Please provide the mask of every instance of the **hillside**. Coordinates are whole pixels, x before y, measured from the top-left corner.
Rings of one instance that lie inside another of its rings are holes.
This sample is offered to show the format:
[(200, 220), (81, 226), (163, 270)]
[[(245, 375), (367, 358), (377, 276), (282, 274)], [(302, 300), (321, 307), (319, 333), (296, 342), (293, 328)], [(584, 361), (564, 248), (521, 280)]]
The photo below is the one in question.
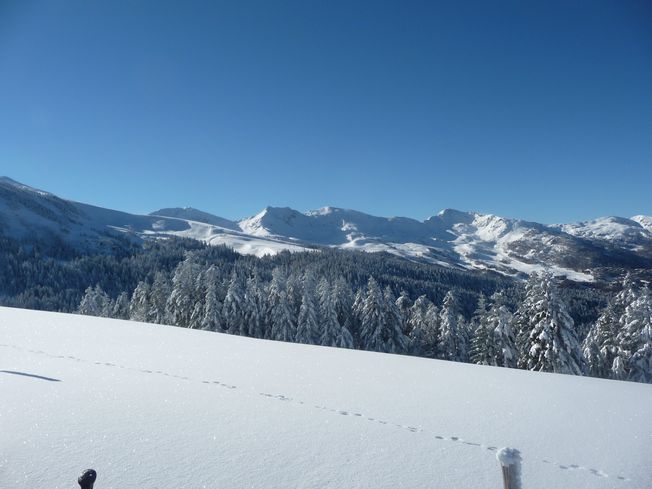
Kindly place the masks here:
[(99, 473), (96, 489), (205, 487), (316, 488), (502, 488), (495, 448), (507, 446), (521, 450), (524, 489), (572, 488), (576, 489), (647, 488), (652, 474), (648, 458), (652, 429), (648, 406), (652, 405), (652, 387), (648, 385), (469, 365), (408, 357), (266, 341), (148, 324), (0, 307), (0, 389), (3, 399), (0, 421), (0, 487), (69, 489), (82, 469), (92, 467)]

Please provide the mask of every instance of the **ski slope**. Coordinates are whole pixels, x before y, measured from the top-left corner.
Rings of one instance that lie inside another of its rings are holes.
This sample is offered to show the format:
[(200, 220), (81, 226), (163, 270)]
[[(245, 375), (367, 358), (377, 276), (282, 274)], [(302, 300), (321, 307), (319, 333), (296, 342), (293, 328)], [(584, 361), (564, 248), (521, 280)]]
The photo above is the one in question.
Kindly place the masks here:
[(503, 488), (495, 449), (507, 446), (521, 451), (523, 489), (648, 488), (652, 477), (650, 462), (652, 386), (648, 385), (484, 367), (408, 357), (274, 342), (156, 325), (0, 307), (0, 488), (76, 488), (76, 478), (85, 467), (99, 471), (95, 489), (212, 488)]

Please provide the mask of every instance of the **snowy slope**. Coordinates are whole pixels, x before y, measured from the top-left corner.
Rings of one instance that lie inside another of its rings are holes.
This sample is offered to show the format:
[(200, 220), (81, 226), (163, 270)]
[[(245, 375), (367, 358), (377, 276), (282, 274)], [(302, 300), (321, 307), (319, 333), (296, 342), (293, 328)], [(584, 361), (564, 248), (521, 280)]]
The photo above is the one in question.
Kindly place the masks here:
[(237, 231), (241, 230), (236, 222), (190, 207), (186, 207), (184, 208), (168, 208), (160, 209), (149, 214), (152, 216), (157, 216), (170, 217), (209, 224), (223, 228)]
[(282, 343), (140, 323), (14, 309), (0, 308), (0, 486), (14, 489), (71, 488), (80, 470), (91, 467), (99, 472), (96, 489), (153, 488), (375, 488), (503, 488), (495, 447), (509, 446), (522, 451), (523, 488), (623, 489), (648, 488), (652, 473), (648, 458), (652, 436), (652, 386), (648, 385), (477, 366), (401, 356)]
[(652, 219), (646, 216), (636, 216), (631, 219), (616, 217), (605, 217), (589, 221), (578, 223), (560, 225), (559, 227), (565, 232), (572, 235), (585, 238), (603, 240), (633, 248), (637, 248), (643, 243), (648, 243), (652, 242), (652, 233), (650, 230), (650, 224), (652, 224)]
[(652, 216), (637, 215), (632, 217), (631, 220), (636, 222), (638, 223), (644, 228), (651, 233), (652, 233)]
[(278, 253), (283, 250), (301, 251), (324, 247), (391, 253), (412, 260), (418, 260), (456, 268), (493, 271), (510, 276), (521, 276), (547, 268), (560, 275), (579, 281), (593, 281), (595, 270), (601, 268), (652, 269), (652, 233), (649, 229), (652, 218), (639, 215), (631, 219), (610, 217), (582, 223), (551, 226), (493, 215), (447, 209), (423, 221), (399, 217), (377, 217), (353, 210), (328, 207), (304, 213), (288, 208), (268, 207), (255, 216), (238, 221), (232, 221), (191, 208), (164, 208), (150, 215), (135, 215), (62, 199), (6, 178), (0, 178), (0, 233), (24, 239), (56, 237), (74, 246), (99, 248), (118, 235), (127, 236), (134, 240), (174, 236), (198, 239), (210, 244), (230, 246), (239, 252), (259, 256)]

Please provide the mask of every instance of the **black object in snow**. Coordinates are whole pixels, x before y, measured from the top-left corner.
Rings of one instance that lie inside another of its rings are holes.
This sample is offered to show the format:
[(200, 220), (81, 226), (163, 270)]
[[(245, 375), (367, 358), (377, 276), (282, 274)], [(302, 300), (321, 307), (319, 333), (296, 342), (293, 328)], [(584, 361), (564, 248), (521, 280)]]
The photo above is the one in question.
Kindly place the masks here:
[(96, 471), (92, 469), (87, 469), (78, 477), (78, 482), (82, 489), (92, 489), (97, 476)]

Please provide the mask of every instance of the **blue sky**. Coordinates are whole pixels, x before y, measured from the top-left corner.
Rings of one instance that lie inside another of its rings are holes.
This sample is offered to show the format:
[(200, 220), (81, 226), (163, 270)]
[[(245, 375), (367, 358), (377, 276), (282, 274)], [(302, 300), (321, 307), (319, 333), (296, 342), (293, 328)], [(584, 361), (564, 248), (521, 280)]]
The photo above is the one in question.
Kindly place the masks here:
[(267, 205), (288, 206), (304, 211), (327, 205), (352, 208), (379, 215), (424, 218), (447, 206), (545, 222), (573, 221), (608, 215), (652, 214), (652, 5), (645, 1), (448, 1), (165, 1), (161, 0), (124, 2), (0, 0), (0, 173), (71, 199), (133, 212), (147, 212), (167, 206), (193, 206), (231, 219), (252, 215)]

